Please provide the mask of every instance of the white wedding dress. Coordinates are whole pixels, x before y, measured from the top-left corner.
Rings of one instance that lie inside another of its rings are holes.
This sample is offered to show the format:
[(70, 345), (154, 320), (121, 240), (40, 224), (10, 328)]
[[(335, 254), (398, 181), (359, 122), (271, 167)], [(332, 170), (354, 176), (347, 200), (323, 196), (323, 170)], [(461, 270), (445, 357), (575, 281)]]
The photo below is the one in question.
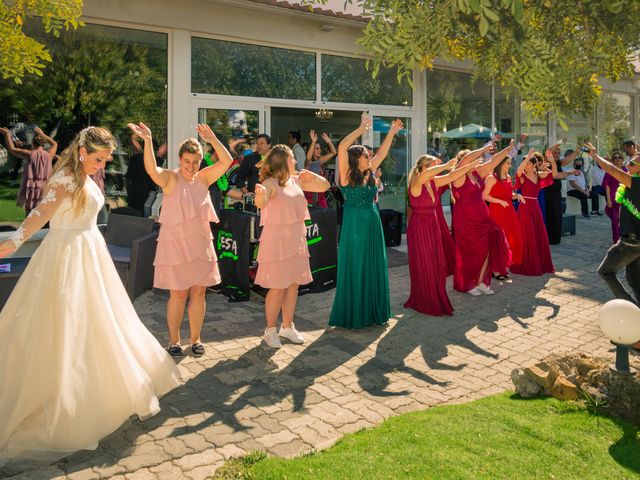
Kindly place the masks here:
[(71, 201), (75, 183), (71, 176), (60, 171), (51, 178), (42, 201), (30, 214), (13, 238), (17, 246), (49, 221), (50, 230), (29, 263), (0, 315), (0, 465), (15, 460), (52, 461), (80, 449), (95, 449), (101, 439), (115, 430), (134, 413), (143, 419), (160, 411), (158, 398), (179, 385), (179, 378), (175, 363), (140, 321), (118, 275), (103, 238), (96, 225), (96, 217), (104, 202), (100, 189), (89, 177), (85, 183), (86, 207), (76, 216)]

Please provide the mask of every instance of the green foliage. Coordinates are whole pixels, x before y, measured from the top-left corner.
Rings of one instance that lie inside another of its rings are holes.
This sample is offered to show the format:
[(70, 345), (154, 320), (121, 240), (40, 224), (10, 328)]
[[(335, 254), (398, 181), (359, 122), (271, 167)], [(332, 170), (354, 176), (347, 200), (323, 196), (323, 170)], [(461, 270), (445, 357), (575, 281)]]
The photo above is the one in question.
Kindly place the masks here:
[[(640, 36), (634, 19), (640, 17), (640, 2), (633, 0), (602, 1), (596, 0), (434, 0), (346, 0), (363, 6), (364, 15), (370, 18), (359, 41), (361, 48), (372, 56), (372, 70), (375, 75), (380, 66), (399, 67), (399, 78), (409, 78), (413, 69), (431, 68), (436, 57), (451, 61), (472, 60), (476, 66), (474, 76), (518, 94), (526, 101), (525, 107), (532, 118), (541, 119), (550, 111), (559, 114), (561, 123), (565, 114), (591, 111), (601, 91), (600, 76), (615, 81), (634, 74), (633, 61), (638, 59)], [(310, 4), (326, 3), (326, 0), (306, 0)]]
[[(81, 30), (67, 32), (50, 45), (53, 62), (43, 73), (42, 77), (32, 76), (26, 77), (21, 85), (17, 85), (8, 80), (0, 81), (0, 103), (10, 106), (9, 110), (22, 119), (32, 119), (42, 126), (52, 128), (60, 122), (58, 137), (63, 142), (70, 140), (77, 131), (89, 124), (106, 126), (117, 134), (119, 129), (125, 130), (127, 122), (149, 121), (157, 138), (161, 139), (166, 133), (166, 97), (167, 61), (166, 48), (154, 48), (157, 36), (162, 34), (146, 33), (145, 41), (128, 43), (128, 30), (112, 27), (90, 25)], [(33, 29), (29, 32), (35, 38), (45, 40), (45, 33), (40, 29)]]
[(333, 447), (320, 453), (290, 460), (275, 458), (247, 462), (244, 470), (240, 469), (241, 461), (234, 461), (236, 476), (218, 478), (303, 479), (469, 479), (565, 479), (570, 480), (637, 479), (640, 472), (640, 441), (637, 427), (606, 417), (599, 418), (599, 426), (581, 404), (562, 402), (551, 398), (524, 400), (509, 392), (466, 404), (441, 406), (392, 418), (377, 427), (346, 436)]
[(21, 83), (23, 77), (28, 74), (42, 76), (45, 64), (52, 61), (51, 55), (44, 44), (27, 35), (24, 31), (24, 27), (27, 22), (40, 22), (47, 34), (52, 34), (57, 38), (62, 30), (67, 31), (85, 25), (79, 20), (82, 13), (83, 0), (5, 0), (0, 3), (0, 73), (3, 79), (11, 79), (16, 83)]

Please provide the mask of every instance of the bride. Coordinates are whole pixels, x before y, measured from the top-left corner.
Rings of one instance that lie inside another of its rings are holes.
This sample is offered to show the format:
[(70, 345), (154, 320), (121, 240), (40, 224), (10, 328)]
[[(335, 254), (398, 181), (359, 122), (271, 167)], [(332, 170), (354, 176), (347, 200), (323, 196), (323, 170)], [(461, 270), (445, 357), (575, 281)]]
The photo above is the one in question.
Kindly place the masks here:
[(104, 202), (101, 190), (89, 177), (105, 165), (115, 146), (115, 140), (107, 129), (89, 126), (80, 132), (58, 162), (40, 204), (33, 210), (10, 239), (0, 244), (0, 258), (10, 254), (46, 223), (50, 222), (50, 230), (29, 263), (0, 315), (0, 337), (4, 340), (0, 355), (0, 465), (15, 460), (52, 461), (80, 449), (96, 449), (99, 440), (115, 430), (134, 413), (143, 419), (159, 412), (158, 398), (179, 385), (179, 379), (175, 363), (140, 321), (119, 278), (102, 236), (96, 225), (96, 217)]

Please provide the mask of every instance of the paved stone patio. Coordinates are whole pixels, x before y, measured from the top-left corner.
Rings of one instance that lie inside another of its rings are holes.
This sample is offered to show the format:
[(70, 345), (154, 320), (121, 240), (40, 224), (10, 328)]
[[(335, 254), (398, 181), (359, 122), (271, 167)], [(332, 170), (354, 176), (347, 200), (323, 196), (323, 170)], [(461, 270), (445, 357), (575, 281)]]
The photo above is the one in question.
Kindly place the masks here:
[[(77, 453), (48, 467), (28, 470), (18, 466), (0, 473), (15, 479), (195, 479), (206, 479), (227, 459), (254, 450), (264, 450), (273, 455), (288, 457), (329, 447), (343, 435), (378, 424), (388, 417), (445, 403), (465, 402), (510, 389), (510, 370), (553, 353), (576, 351), (613, 357), (611, 346), (602, 336), (596, 323), (600, 304), (612, 297), (595, 271), (611, 240), (607, 216), (589, 220), (577, 219), (577, 236), (567, 236), (552, 251), (557, 273), (541, 277), (513, 276), (512, 282), (495, 286), (496, 295), (475, 297), (449, 290), (456, 315), (445, 318), (433, 318), (402, 308), (410, 287), (407, 265), (389, 269), (393, 318), (387, 326), (354, 331), (325, 328), (335, 292), (300, 296), (295, 324), (308, 340), (301, 347), (286, 342), (279, 351), (269, 349), (259, 340), (264, 327), (262, 298), (253, 294), (250, 303), (228, 303), (223, 295), (209, 294), (203, 340), (208, 351), (200, 358), (186, 357), (179, 363), (185, 384), (162, 399), (162, 413), (144, 423), (134, 419), (101, 442), (97, 451)], [(165, 294), (148, 292), (134, 302), (144, 324), (165, 344)], [(186, 323), (182, 338), (188, 339)]]

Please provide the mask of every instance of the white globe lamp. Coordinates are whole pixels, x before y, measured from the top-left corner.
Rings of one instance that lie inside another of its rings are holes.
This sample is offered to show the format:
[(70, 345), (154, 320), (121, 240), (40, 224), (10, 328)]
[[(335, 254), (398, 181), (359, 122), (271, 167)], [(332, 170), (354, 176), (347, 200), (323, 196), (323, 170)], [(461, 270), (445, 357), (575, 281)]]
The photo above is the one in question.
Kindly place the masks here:
[(619, 371), (629, 371), (628, 352), (628, 346), (640, 341), (640, 308), (633, 303), (626, 300), (616, 299), (605, 303), (601, 309), (599, 319), (599, 324), (602, 331), (616, 346), (616, 369)]

